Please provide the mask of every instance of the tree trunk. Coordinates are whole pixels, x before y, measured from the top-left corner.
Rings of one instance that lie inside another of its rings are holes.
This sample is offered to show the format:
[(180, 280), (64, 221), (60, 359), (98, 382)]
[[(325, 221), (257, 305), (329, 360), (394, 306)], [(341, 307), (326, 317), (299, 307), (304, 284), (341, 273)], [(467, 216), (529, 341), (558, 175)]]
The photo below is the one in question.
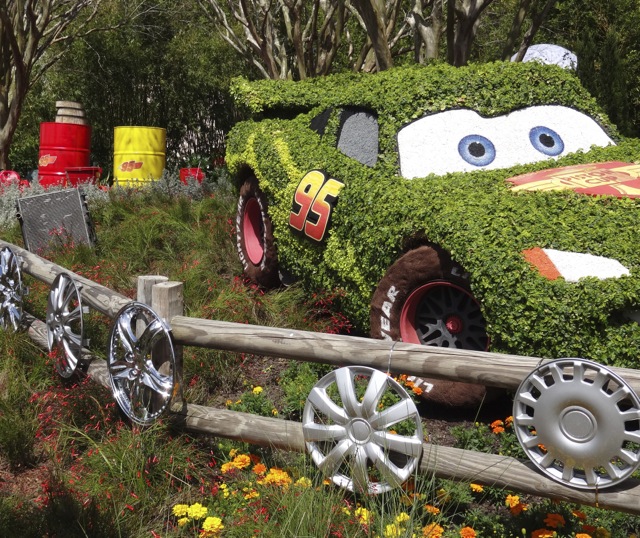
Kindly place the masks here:
[(377, 0), (353, 0), (353, 5), (362, 18), (369, 37), (371, 41), (376, 63), (377, 70), (382, 71), (388, 69), (393, 66), (393, 62), (386, 32), (386, 27), (384, 13), (384, 4)]

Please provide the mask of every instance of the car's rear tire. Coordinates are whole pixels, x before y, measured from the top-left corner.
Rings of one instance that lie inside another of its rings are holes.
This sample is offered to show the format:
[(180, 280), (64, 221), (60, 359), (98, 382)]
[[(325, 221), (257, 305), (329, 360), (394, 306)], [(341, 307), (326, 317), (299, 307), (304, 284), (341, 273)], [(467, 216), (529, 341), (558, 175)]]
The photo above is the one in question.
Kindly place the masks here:
[[(421, 246), (406, 253), (393, 264), (381, 280), (371, 300), (371, 337), (437, 346), (480, 351), (487, 351), (489, 343), (485, 321), (480, 307), (470, 290), (462, 269), (446, 252), (433, 247)], [(425, 399), (435, 403), (457, 407), (478, 405), (487, 394), (484, 386), (433, 379), (416, 379), (412, 382), (422, 390)]]
[(264, 193), (259, 189), (257, 181), (253, 176), (245, 181), (240, 189), (236, 220), (236, 234), (238, 255), (243, 266), (244, 273), (254, 282), (264, 287), (273, 287), (279, 284), (277, 254), (272, 231), (272, 224), (267, 212), (268, 207)]

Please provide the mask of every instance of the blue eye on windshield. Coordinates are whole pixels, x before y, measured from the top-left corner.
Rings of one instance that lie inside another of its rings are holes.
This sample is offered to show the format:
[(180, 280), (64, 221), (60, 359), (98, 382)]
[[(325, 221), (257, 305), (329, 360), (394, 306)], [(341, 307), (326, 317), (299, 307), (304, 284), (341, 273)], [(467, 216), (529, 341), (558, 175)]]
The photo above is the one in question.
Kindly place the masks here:
[(564, 142), (558, 133), (551, 129), (543, 126), (538, 126), (531, 129), (529, 136), (531, 143), (536, 150), (548, 156), (556, 156), (562, 153), (564, 149)]
[(458, 151), (461, 157), (469, 164), (480, 167), (488, 165), (495, 159), (496, 153), (493, 143), (485, 137), (477, 135), (468, 135), (461, 139), (458, 145)]

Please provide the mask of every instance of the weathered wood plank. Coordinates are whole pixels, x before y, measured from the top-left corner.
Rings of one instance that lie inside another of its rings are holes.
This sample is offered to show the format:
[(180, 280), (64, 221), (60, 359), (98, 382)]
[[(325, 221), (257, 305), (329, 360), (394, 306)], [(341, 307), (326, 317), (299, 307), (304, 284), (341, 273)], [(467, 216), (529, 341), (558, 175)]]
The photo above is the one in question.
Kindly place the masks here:
[[(545, 361), (539, 358), (483, 352), (442, 348), (348, 336), (242, 324), (178, 316), (171, 319), (172, 333), (176, 341), (182, 344), (306, 361), (332, 364), (338, 366), (351, 365), (368, 366), (395, 374), (403, 373), (420, 377), (447, 379), (510, 389), (516, 389), (524, 378), (534, 369)], [(633, 388), (640, 395), (640, 372), (632, 369), (611, 368)]]
[(21, 271), (41, 281), (51, 285), (59, 273), (67, 272), (81, 289), (82, 300), (84, 304), (106, 315), (111, 318), (115, 317), (117, 313), (123, 306), (131, 301), (129, 298), (68, 270), (41, 257), (27, 250), (0, 239), (0, 247), (9, 247), (21, 260)]
[[(604, 490), (597, 493), (574, 489), (568, 487), (547, 478), (535, 469), (532, 464), (507, 457), (424, 443), (419, 472), (447, 479), (479, 483), (490, 486), (502, 487), (508, 490), (636, 514), (640, 514), (640, 481), (629, 479), (618, 488)], [(205, 433), (268, 447), (304, 452), (305, 446), (301, 423), (264, 417), (243, 413), (188, 404), (172, 406), (172, 419), (188, 431)]]

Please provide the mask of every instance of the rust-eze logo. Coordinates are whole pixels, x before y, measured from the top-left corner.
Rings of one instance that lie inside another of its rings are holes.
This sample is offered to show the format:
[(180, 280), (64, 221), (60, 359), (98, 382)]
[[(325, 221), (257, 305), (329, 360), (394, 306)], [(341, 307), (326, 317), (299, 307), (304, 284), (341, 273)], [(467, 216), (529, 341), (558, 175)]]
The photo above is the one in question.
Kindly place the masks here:
[(516, 192), (527, 191), (573, 190), (578, 193), (595, 196), (602, 195), (614, 196), (620, 198), (640, 198), (640, 165), (615, 161), (610, 162), (576, 165), (539, 171), (514, 177), (506, 180), (512, 184), (511, 190)]
[(40, 157), (38, 163), (40, 167), (45, 167), (56, 162), (58, 156), (54, 155), (46, 154), (41, 156)]
[(134, 170), (139, 169), (143, 166), (143, 162), (141, 162), (132, 160), (130, 161), (124, 162), (119, 166), (120, 171), (126, 172), (130, 172)]

